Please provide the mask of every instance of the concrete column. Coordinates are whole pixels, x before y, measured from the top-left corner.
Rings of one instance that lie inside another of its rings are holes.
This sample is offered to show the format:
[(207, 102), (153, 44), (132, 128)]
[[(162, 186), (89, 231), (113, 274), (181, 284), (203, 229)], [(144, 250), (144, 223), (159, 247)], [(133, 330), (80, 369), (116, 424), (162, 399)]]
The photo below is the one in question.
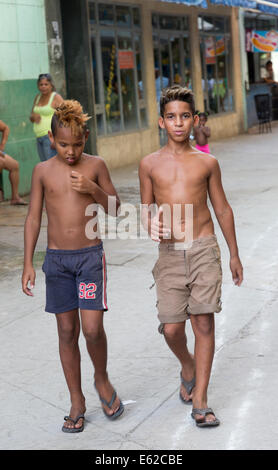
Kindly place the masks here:
[(47, 36), (49, 64), (49, 70), (45, 70), (52, 75), (56, 89), (65, 99), (66, 95), (66, 88), (65, 67), (64, 56), (62, 26), (60, 7), (60, 3), (55, 0), (47, 0), (45, 3), (45, 12)]
[(63, 31), (64, 47), (67, 85), (67, 95), (69, 99), (75, 99), (79, 101), (92, 118), (88, 122), (88, 126), (90, 130), (90, 135), (86, 145), (86, 150), (90, 153), (97, 153), (97, 147), (96, 130), (94, 106), (94, 87), (91, 50), (89, 28), (89, 17), (88, 0), (78, 1), (80, 0), (60, 0)]
[(202, 86), (202, 71), (200, 51), (200, 39), (198, 27), (198, 13), (194, 11), (190, 15), (190, 21), (189, 25), (190, 33), (190, 42), (191, 60), (192, 86), (195, 96), (195, 105), (197, 110), (204, 111), (204, 102)]
[(231, 37), (232, 41), (233, 65), (233, 79), (234, 101), (235, 110), (238, 116), (238, 131), (243, 133), (244, 129), (244, 100), (245, 98), (243, 93), (242, 82), (241, 57), (240, 31), (239, 24), (239, 17), (238, 8), (232, 8), (231, 19)]
[(147, 92), (146, 101), (147, 99), (147, 108), (148, 112), (149, 126), (153, 131), (153, 147), (156, 148), (159, 146), (158, 121), (158, 117), (156, 101), (155, 79), (154, 68), (153, 42), (152, 37), (152, 15), (150, 7), (145, 1), (142, 5), (142, 38), (144, 55), (145, 75), (145, 85)]

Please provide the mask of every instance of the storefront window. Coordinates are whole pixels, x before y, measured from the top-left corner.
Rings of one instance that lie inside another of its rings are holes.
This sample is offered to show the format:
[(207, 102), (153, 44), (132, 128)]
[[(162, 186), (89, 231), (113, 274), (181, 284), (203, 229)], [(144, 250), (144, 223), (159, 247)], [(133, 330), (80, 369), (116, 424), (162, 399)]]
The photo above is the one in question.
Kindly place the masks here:
[(159, 113), (159, 102), (162, 89), (173, 84), (179, 84), (183, 86), (191, 87), (190, 59), (189, 44), (188, 19), (183, 16), (178, 16), (153, 14), (152, 20), (153, 28), (154, 61), (155, 65), (155, 79), (157, 107)]
[(97, 129), (99, 135), (129, 131), (147, 126), (147, 117), (145, 95), (143, 62), (141, 46), (140, 15), (140, 8), (121, 5), (106, 4), (99, 1), (90, 1), (89, 6), (95, 5), (95, 21), (90, 21), (91, 27), (92, 50), (96, 101)]
[(120, 32), (118, 36), (118, 51), (122, 96), (123, 114), (125, 130), (129, 130), (138, 127), (137, 113), (133, 112), (136, 110), (136, 92), (134, 78), (134, 70), (136, 66), (133, 48), (132, 45), (131, 33), (125, 32), (124, 33)]
[(98, 7), (98, 15), (99, 23), (102, 25), (113, 25), (114, 23), (114, 9), (113, 5), (105, 4), (99, 4)]
[(133, 25), (139, 27), (141, 26), (140, 15), (139, 9), (138, 8), (134, 8), (132, 9), (133, 17)]
[(117, 60), (115, 34), (111, 31), (101, 31), (101, 50), (104, 86), (104, 99), (106, 123), (108, 133), (115, 132), (119, 132), (121, 129), (121, 120), (119, 96), (119, 88), (118, 77), (116, 72), (117, 68)]
[(131, 13), (129, 7), (121, 6), (117, 6), (116, 8), (117, 24), (120, 26), (131, 26)]
[[(245, 40), (248, 68), (248, 74), (249, 84), (263, 82), (267, 73), (265, 65), (268, 61), (272, 61), (275, 63), (275, 67), (277, 70), (276, 59), (277, 52), (278, 24), (278, 18), (262, 14), (256, 15), (253, 13), (249, 12), (245, 14), (244, 20), (245, 30)], [(278, 78), (275, 75), (275, 80)]]
[(205, 110), (212, 114), (230, 111), (233, 109), (233, 94), (231, 74), (232, 70), (230, 62), (232, 56), (231, 49), (229, 27), (229, 18), (204, 16), (198, 18), (198, 27), (199, 25), (201, 43), (200, 45), (202, 65), (202, 83), (204, 98), (204, 104)]

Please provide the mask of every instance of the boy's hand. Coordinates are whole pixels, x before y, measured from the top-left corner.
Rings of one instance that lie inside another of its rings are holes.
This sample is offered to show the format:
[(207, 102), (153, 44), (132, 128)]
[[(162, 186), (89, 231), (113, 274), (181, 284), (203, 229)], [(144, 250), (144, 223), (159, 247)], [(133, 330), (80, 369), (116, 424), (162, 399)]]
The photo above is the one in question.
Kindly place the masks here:
[(240, 286), (243, 280), (243, 269), (239, 256), (234, 256), (230, 258), (230, 268), (232, 273), (232, 277), (235, 285)]
[[(22, 276), (22, 289), (25, 294), (29, 296), (34, 296), (34, 295), (31, 290), (34, 288), (35, 284), (35, 280), (36, 274), (34, 269), (33, 266), (28, 267), (30, 268), (24, 268), (24, 270)], [(30, 287), (29, 289), (28, 284), (30, 281)]]
[(151, 224), (149, 234), (152, 240), (159, 242), (163, 239), (170, 239), (171, 237), (171, 232), (169, 228), (165, 227), (163, 223), (159, 220), (160, 216), (163, 212), (163, 209), (161, 205), (157, 213), (151, 220)]
[(83, 175), (76, 171), (72, 171), (70, 176), (71, 180), (72, 188), (73, 189), (81, 193), (86, 193), (90, 194), (93, 189), (93, 187), (95, 183)]

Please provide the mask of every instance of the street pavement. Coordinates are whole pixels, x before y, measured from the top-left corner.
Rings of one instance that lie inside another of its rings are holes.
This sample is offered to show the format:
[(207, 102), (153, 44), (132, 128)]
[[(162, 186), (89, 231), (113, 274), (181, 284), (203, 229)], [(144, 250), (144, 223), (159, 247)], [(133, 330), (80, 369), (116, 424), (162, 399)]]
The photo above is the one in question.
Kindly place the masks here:
[[(86, 398), (86, 425), (83, 433), (70, 435), (61, 432), (63, 417), (69, 413), (70, 405), (68, 393), (59, 359), (55, 316), (44, 312), (45, 298), (44, 276), (41, 269), (46, 243), (46, 217), (45, 212), (35, 256), (37, 275), (34, 298), (27, 297), (21, 291), (21, 269), (23, 257), (23, 225), (27, 211), (26, 207), (11, 207), (8, 202), (0, 204), (0, 288), (1, 296), (0, 313), (1, 357), (0, 362), (1, 384), (1, 414), (0, 443), (1, 449), (130, 450), (242, 450), (277, 449), (278, 437), (277, 411), (278, 365), (277, 333), (278, 329), (278, 214), (277, 210), (278, 192), (278, 154), (277, 150), (278, 128), (274, 126), (272, 134), (243, 135), (210, 144), (212, 152), (218, 159), (222, 170), (223, 184), (229, 201), (234, 211), (239, 249), (244, 269), (244, 282), (240, 288), (233, 285), (229, 268), (228, 248), (216, 221), (215, 228), (222, 254), (223, 272), (223, 311), (216, 315), (216, 350), (209, 390), (209, 404), (222, 422), (218, 428), (198, 429), (191, 418), (191, 406), (182, 404), (179, 398), (179, 364), (166, 345), (163, 337), (157, 331), (155, 288), (149, 289), (153, 282), (151, 271), (157, 256), (157, 244), (148, 239), (126, 239), (104, 240), (108, 267), (108, 293), (109, 311), (105, 315), (105, 327), (108, 338), (108, 369), (110, 378), (120, 397), (126, 404), (124, 413), (118, 421), (110, 422), (103, 414), (93, 384), (93, 369), (87, 353), (84, 338), (80, 337), (83, 391)], [(137, 165), (112, 171), (112, 178), (123, 203), (132, 203), (139, 207), (139, 191)], [(193, 351), (194, 339), (189, 321), (186, 326), (189, 348)]]

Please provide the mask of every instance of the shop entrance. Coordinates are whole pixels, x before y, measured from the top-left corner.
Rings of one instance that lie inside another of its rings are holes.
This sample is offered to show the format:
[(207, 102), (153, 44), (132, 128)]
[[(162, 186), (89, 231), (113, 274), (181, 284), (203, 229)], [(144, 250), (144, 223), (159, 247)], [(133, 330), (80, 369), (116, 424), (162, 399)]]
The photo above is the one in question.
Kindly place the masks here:
[(249, 128), (258, 125), (259, 117), (257, 114), (256, 101), (260, 95), (269, 95), (269, 111), (272, 120), (278, 120), (278, 18), (267, 14), (257, 14), (248, 12), (244, 14), (245, 37), (245, 74), (247, 123)]

